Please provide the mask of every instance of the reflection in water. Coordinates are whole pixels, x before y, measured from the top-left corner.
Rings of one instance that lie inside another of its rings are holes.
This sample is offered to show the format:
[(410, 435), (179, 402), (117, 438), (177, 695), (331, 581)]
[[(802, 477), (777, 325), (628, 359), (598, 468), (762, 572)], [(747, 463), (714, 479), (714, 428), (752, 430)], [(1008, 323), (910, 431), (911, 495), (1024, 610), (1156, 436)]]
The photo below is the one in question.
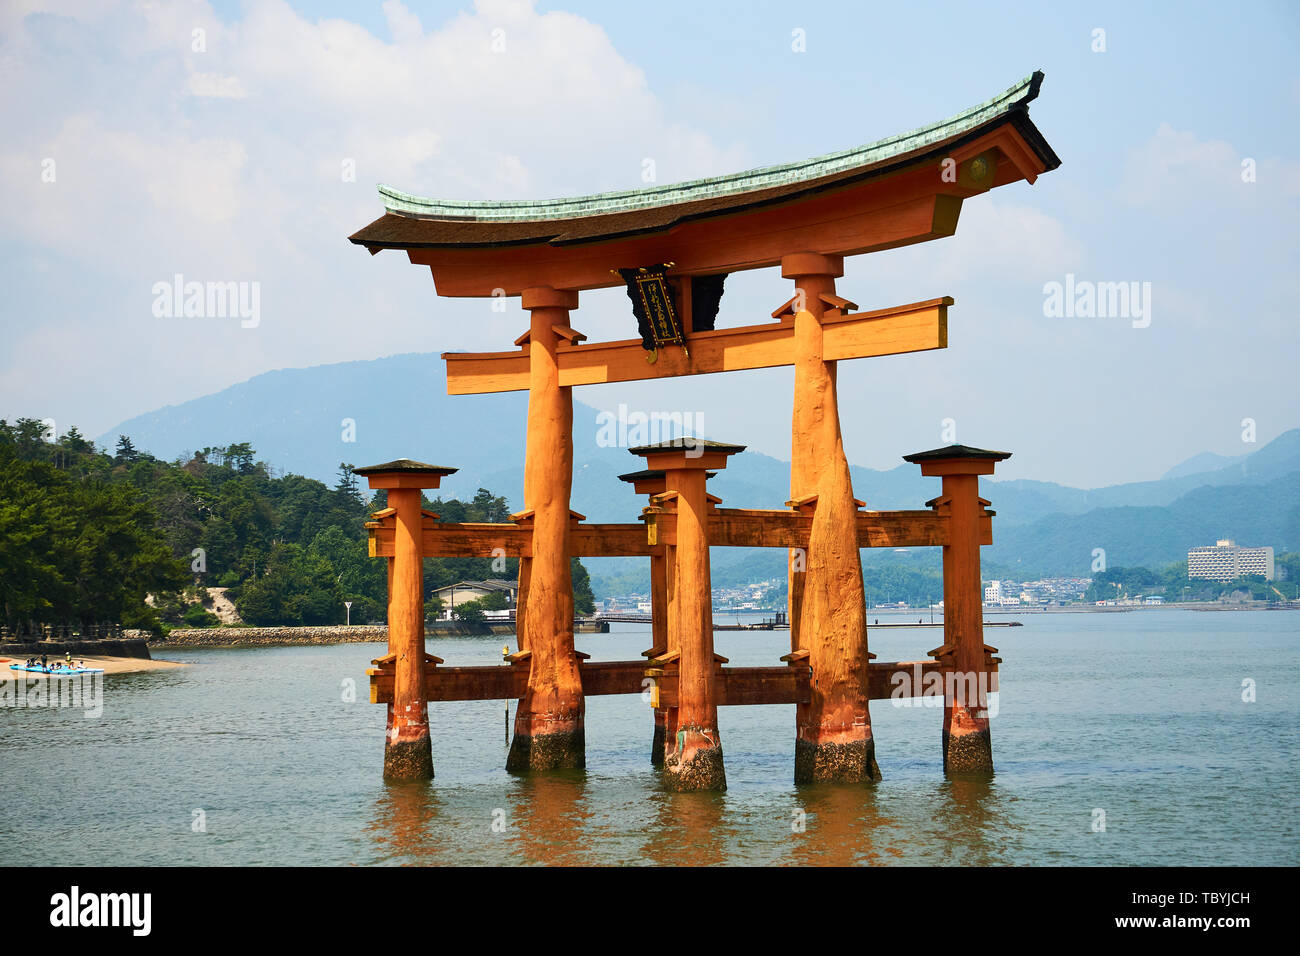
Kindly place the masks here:
[(993, 865), (1010, 863), (1007, 852), (1014, 844), (1007, 830), (1018, 829), (1010, 819), (1010, 812), (991, 776), (954, 776), (945, 779), (938, 788), (942, 816), (937, 820), (950, 847), (948, 855), (957, 856), (964, 865)]
[(588, 804), (586, 770), (552, 770), (513, 778), (515, 784), (507, 796), (505, 824), (509, 831), (512, 862), (563, 866), (592, 865), (606, 861), (591, 847), (588, 829), (592, 814)]
[(447, 843), (436, 838), (440, 829), (436, 824), (439, 813), (443, 808), (437, 789), (427, 782), (406, 782), (385, 785), (376, 800), (365, 833), (375, 853), (375, 862), (395, 862), (434, 865), (456, 863)]
[(831, 866), (868, 865), (893, 862), (902, 855), (901, 849), (891, 846), (881, 832), (891, 821), (883, 816), (877, 804), (875, 785), (868, 783), (824, 783), (799, 787), (795, 792), (796, 806), (805, 814), (801, 821), (806, 829), (804, 833), (795, 832), (795, 819), (790, 820), (791, 837), (790, 852), (783, 863)]
[[(733, 828), (727, 819), (726, 793), (706, 792), (671, 792), (660, 787), (646, 792), (645, 797), (653, 806), (652, 821), (645, 829), (642, 854), (646, 862), (658, 865), (716, 865), (726, 862), (725, 848), (734, 848)], [(657, 784), (662, 776), (656, 771), (655, 779)]]

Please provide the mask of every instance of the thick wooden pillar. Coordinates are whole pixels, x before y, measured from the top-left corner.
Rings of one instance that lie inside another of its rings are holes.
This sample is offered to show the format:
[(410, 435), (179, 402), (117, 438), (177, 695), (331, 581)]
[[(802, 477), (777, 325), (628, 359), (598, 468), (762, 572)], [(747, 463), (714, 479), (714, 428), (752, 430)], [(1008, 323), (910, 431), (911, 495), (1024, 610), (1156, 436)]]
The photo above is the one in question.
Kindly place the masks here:
[[(666, 545), (659, 545), (651, 555), (651, 582), (652, 644), (649, 657), (659, 657), (668, 653), (668, 594)], [(666, 737), (666, 709), (657, 706), (654, 710), (654, 725), (651, 752), (651, 763), (655, 766), (663, 766)]]
[(908, 461), (921, 465), (923, 475), (942, 477), (942, 494), (935, 506), (949, 518), (949, 543), (943, 547), (944, 614), (944, 645), (930, 653), (946, 665), (944, 714), (942, 740), (945, 773), (953, 774), (992, 774), (993, 766), (987, 699), (992, 680), (990, 655), (983, 638), (980, 544), (980, 526), (983, 507), (979, 494), (978, 475), (993, 473), (996, 462), (1006, 459), (1010, 454), (957, 445), (904, 457)]
[(646, 456), (648, 468), (664, 470), (664, 503), (676, 513), (675, 536), (665, 557), (665, 569), (672, 582), (666, 585), (667, 622), (666, 637), (677, 681), (676, 707), (668, 708), (665, 715), (664, 782), (669, 789), (683, 791), (726, 789), (725, 769), (717, 719), (716, 665), (713, 643), (712, 603), (708, 535), (709, 505), (706, 483), (709, 471), (724, 468), (728, 457), (743, 450), (743, 446), (681, 438), (631, 449), (631, 453)]
[(424, 622), (422, 534), (423, 516), (421, 508), (422, 489), (438, 487), (442, 477), (456, 470), (403, 459), (385, 464), (355, 469), (355, 473), (366, 477), (371, 488), (386, 488), (389, 507), (395, 511), (393, 554), (389, 562), (388, 651), (395, 670), (393, 699), (388, 709), (383, 776), (388, 781), (422, 781), (434, 776), (424, 675), (426, 660)]
[[(388, 556), (386, 560), (387, 608), (391, 609), (394, 583), (394, 558)], [(385, 741), (391, 738), (394, 725), (394, 704), (390, 701), (386, 706), (386, 718)], [(395, 656), (394, 652), (393, 629), (390, 622), (387, 631), (387, 654), (390, 658)]]
[[(675, 615), (676, 548), (674, 544), (661, 541), (652, 548), (651, 557), (652, 646), (642, 654), (653, 660), (679, 651), (678, 628)], [(668, 727), (675, 723), (677, 708), (656, 707), (654, 711), (654, 730), (652, 739), (651, 764), (657, 767), (663, 766), (666, 752), (673, 745)], [(657, 496), (663, 496), (667, 487), (664, 470), (649, 469), (621, 475), (619, 479), (632, 484), (636, 493), (649, 495), (653, 505)], [(666, 510), (675, 510), (675, 500), (659, 499), (657, 507)], [(714, 473), (706, 471), (706, 480)]]
[(423, 592), (421, 542), (421, 490), (412, 488), (390, 489), (388, 496), (389, 505), (396, 510), (396, 529), (394, 543), (393, 582), (388, 618), (391, 652), (396, 654), (393, 717), (385, 750), (384, 777), (391, 780), (425, 780), (433, 777), (433, 770), (427, 706), (423, 685), (424, 669)]
[(707, 533), (707, 502), (703, 469), (669, 469), (665, 481), (677, 494), (676, 614), (679, 636), (679, 701), (673, 733), (672, 756), (665, 760), (666, 781), (675, 790), (725, 790), (725, 772), (717, 718), (710, 573)]
[(792, 423), (791, 496), (795, 503), (817, 496), (807, 552), (791, 551), (789, 578), (789, 606), (792, 652), (806, 651), (812, 671), (812, 700), (797, 707), (795, 782), (878, 780), (868, 702), (868, 658), (865, 598), (856, 530), (856, 508), (841, 434), (836, 389), (836, 363), (823, 358), (821, 320), (834, 297), (834, 280), (843, 274), (842, 257), (802, 253), (782, 258), (782, 275), (795, 281), (795, 384)]
[(569, 311), (577, 307), (577, 293), (544, 287), (525, 289), (521, 303), (531, 314), (529, 337), (529, 403), (524, 484), (525, 508), (532, 512), (533, 542), (524, 627), (530, 657), (527, 693), (517, 712), (507, 769), (517, 771), (585, 766), (584, 705), (578, 659), (575, 655), (573, 629), (574, 609), (568, 545), (573, 452), (571, 387), (560, 387), (556, 351), (561, 331), (569, 327)]

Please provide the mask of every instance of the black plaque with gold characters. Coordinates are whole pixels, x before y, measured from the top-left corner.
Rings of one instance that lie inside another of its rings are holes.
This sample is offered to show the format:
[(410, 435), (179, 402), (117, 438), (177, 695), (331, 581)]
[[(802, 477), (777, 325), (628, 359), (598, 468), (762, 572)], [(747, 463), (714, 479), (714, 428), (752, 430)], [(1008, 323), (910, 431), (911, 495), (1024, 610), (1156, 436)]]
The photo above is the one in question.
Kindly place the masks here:
[(684, 345), (680, 322), (677, 314), (675, 289), (666, 276), (666, 263), (647, 267), (617, 270), (626, 285), (641, 336), (643, 349), (653, 352), (665, 345)]

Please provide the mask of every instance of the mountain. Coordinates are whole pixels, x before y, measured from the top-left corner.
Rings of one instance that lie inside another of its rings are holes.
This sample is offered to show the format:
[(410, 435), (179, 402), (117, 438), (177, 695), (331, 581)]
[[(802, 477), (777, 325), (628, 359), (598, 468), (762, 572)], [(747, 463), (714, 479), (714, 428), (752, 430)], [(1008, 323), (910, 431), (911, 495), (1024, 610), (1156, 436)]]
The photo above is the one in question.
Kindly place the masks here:
[(1238, 463), (1247, 456), (1224, 456), (1209, 452), (1204, 452), (1190, 458), (1170, 469), (1162, 475), (1162, 479), (1168, 479), (1197, 474), (1225, 468)]
[[(202, 446), (248, 442), (270, 466), (333, 483), (340, 461), (360, 466), (405, 456), (461, 469), (443, 483), (442, 495), (468, 497), (484, 486), (521, 509), (527, 396), (521, 392), (468, 396), (447, 396), (443, 361), (435, 354), (406, 354), (371, 360), (269, 372), (222, 391), (130, 419), (96, 439), (111, 449), (123, 433), (138, 447), (166, 460), (186, 456)], [(1291, 430), (1251, 454), (1231, 457), (1202, 453), (1174, 467), (1161, 479), (1086, 490), (1033, 480), (987, 481), (984, 492), (996, 510), (995, 544), (986, 554), (992, 564), (1047, 573), (1088, 574), (1093, 547), (1106, 547), (1109, 565), (1178, 561), (1187, 547), (1228, 535), (1245, 543), (1300, 547), (1286, 524), (1291, 493), (1284, 478), (1300, 472), (1300, 429)], [(602, 447), (599, 411), (575, 401), (573, 507), (594, 521), (631, 521), (644, 503), (616, 475), (637, 469), (642, 462), (620, 447)], [(731, 507), (780, 508), (789, 495), (789, 463), (748, 451), (710, 481), (710, 490)], [(855, 494), (877, 509), (917, 508), (939, 492), (939, 479), (921, 477), (916, 466), (901, 463), (891, 470), (851, 467)], [(719, 567), (754, 561), (754, 552), (736, 549), (715, 555)], [(605, 559), (610, 574), (638, 559)]]
[(1244, 546), (1273, 546), (1276, 552), (1300, 551), (1300, 472), (1259, 484), (1222, 485), (1206, 484), (1189, 492), (1167, 506), (1126, 506), (1095, 509), (1080, 515), (1051, 515), (1028, 525), (1001, 527), (995, 523), (994, 544), (984, 550), (984, 561), (990, 569), (1000, 568), (1012, 578), (1048, 576), (1090, 576), (1094, 549), (1103, 548), (1107, 567), (1158, 567), (1185, 560), (1189, 548), (1213, 544), (1218, 538), (1232, 538)]

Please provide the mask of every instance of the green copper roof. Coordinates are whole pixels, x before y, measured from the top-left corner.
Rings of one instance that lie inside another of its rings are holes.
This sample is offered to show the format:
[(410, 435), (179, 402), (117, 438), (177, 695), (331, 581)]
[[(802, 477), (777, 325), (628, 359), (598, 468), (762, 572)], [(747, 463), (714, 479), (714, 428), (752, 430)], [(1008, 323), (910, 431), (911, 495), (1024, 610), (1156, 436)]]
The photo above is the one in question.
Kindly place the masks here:
[(1036, 97), (1044, 74), (1035, 72), (1004, 92), (949, 119), (894, 137), (810, 159), (732, 174), (655, 187), (539, 201), (464, 201), (432, 199), (407, 194), (386, 185), (378, 186), (388, 212), (407, 217), (484, 222), (501, 222), (570, 219), (647, 209), (789, 185), (876, 164), (961, 135), (1001, 115), (1026, 108), (1026, 104)]

